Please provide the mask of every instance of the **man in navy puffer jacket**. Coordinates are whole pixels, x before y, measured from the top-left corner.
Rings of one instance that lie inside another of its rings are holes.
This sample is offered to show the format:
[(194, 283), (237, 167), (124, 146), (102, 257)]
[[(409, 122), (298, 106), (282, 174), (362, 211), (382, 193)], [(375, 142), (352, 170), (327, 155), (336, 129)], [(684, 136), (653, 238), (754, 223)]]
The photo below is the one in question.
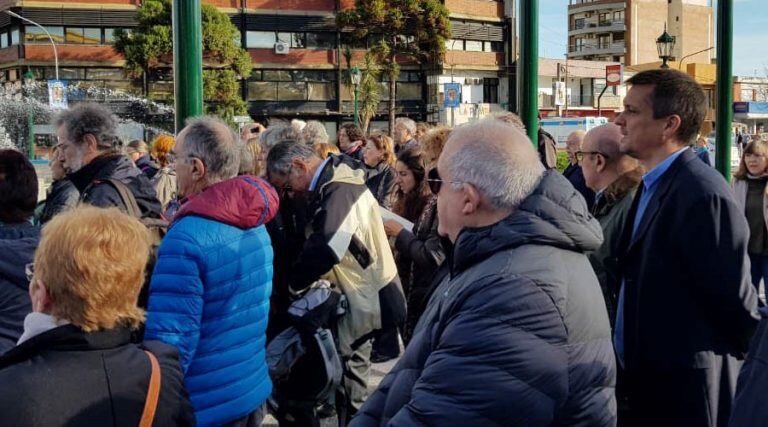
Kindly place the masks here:
[(236, 177), (239, 165), (237, 137), (223, 122), (213, 118), (192, 119), (179, 135), (173, 152), (180, 195), (185, 197), (161, 245), (151, 281), (145, 340), (160, 340), (178, 347), (186, 385), (199, 425), (224, 425), (237, 422), (247, 425), (258, 424), (263, 416), (262, 407), (272, 390), (265, 359), (266, 330), (271, 290), (273, 251), (265, 226), (278, 212), (278, 198), (275, 190), (260, 178), (249, 176)]
[(530, 141), (521, 133), (503, 122), (493, 119), (454, 129), (429, 182), (438, 197), (439, 233), (450, 239), (454, 247), (435, 283), (436, 287), (403, 356), (352, 421), (352, 426), (571, 426), (608, 427), (616, 425), (616, 404), (614, 395), (615, 363), (606, 308), (598, 282), (584, 252), (596, 249), (603, 239), (599, 223), (589, 215), (585, 201), (567, 180), (555, 171), (545, 172)]

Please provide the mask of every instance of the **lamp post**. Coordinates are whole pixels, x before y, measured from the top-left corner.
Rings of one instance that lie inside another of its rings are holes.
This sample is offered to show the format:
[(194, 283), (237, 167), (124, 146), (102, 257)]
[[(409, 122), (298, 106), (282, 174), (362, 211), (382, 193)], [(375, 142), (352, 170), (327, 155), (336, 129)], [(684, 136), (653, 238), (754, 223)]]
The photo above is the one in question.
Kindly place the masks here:
[(15, 13), (9, 10), (4, 10), (2, 11), (11, 16), (33, 25), (39, 28), (46, 34), (50, 41), (53, 48), (54, 57), (55, 65), (55, 76), (56, 80), (59, 80), (59, 74), (58, 57), (56, 45), (52, 37), (48, 31), (44, 27), (37, 23), (29, 19)]
[[(34, 109), (31, 102), (29, 102), (30, 108), (27, 117), (28, 132), (27, 137), (28, 157), (31, 161), (35, 159), (35, 145), (34, 124), (35, 120)], [(24, 75), (23, 78), (26, 95), (29, 101), (32, 97), (32, 86), (35, 80), (35, 75), (29, 68)]]
[(354, 124), (359, 127), (359, 113), (358, 104), (359, 86), (361, 82), (362, 75), (361, 70), (357, 67), (353, 67), (350, 71), (350, 80), (354, 88)]
[(667, 62), (672, 56), (672, 51), (674, 47), (676, 39), (667, 32), (666, 23), (665, 25), (664, 31), (660, 37), (656, 39), (656, 43), (657, 47), (658, 55), (662, 62), (661, 68), (664, 69), (669, 68)]

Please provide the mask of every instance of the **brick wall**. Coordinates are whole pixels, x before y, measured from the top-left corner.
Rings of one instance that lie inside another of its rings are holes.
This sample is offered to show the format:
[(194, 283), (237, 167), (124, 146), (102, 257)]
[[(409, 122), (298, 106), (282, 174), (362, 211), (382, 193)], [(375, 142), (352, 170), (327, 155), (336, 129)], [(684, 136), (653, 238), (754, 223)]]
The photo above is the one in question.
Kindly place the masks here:
[(116, 5), (137, 6), (140, 4), (140, 0), (75, 0), (71, 1), (53, 0), (35, 0), (35, 5), (27, 4), (20, 0), (0, 0), (0, 9), (4, 9), (17, 6), (36, 7), (40, 4), (50, 3), (50, 7), (59, 7), (64, 6), (70, 8), (74, 8), (84, 6), (99, 6)]
[(336, 50), (322, 50), (296, 49), (292, 50), (286, 55), (281, 55), (275, 54), (273, 49), (248, 49), (254, 64), (257, 67), (263, 64), (274, 64), (304, 66), (327, 66), (336, 64)]
[(222, 8), (227, 8), (234, 9), (239, 8), (241, 4), (240, 0), (203, 0), (203, 3), (210, 4)]
[(252, 9), (290, 10), (324, 11), (328, 11), (330, 12), (335, 10), (335, 0), (247, 0), (247, 8)]
[(481, 52), (449, 51), (446, 54), (444, 62), (447, 68), (451, 65), (466, 65), (496, 67), (500, 67), (504, 65), (504, 53)]
[[(60, 63), (65, 61), (74, 62), (86, 62), (90, 63), (97, 62), (103, 62), (106, 64), (113, 64), (123, 60), (123, 56), (115, 52), (111, 46), (82, 46), (59, 44), (57, 47), (58, 58)], [(24, 45), (25, 53), (25, 59), (28, 61), (54, 61), (53, 49), (50, 45), (42, 44), (38, 45), (34, 44)]]
[(19, 59), (19, 46), (11, 46), (0, 50), (0, 64), (11, 62)]
[(452, 13), (482, 17), (504, 18), (504, 7), (503, 2), (487, 0), (445, 0), (445, 4), (449, 11)]

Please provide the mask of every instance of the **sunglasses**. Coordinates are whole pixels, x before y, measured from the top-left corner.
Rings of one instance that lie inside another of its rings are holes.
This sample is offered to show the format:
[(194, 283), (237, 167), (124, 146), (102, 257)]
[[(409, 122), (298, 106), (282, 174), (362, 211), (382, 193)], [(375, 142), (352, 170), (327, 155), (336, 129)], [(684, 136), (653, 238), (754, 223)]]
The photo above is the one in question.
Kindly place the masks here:
[[(438, 195), (441, 189), (442, 185), (445, 181), (441, 178), (436, 167), (429, 170), (426, 180), (431, 191), (433, 195)], [(460, 184), (463, 182), (457, 181), (450, 181), (450, 183)]]
[(585, 155), (600, 155), (607, 159), (611, 157), (599, 151), (579, 151), (575, 153), (575, 155), (576, 159), (580, 162), (584, 160)]

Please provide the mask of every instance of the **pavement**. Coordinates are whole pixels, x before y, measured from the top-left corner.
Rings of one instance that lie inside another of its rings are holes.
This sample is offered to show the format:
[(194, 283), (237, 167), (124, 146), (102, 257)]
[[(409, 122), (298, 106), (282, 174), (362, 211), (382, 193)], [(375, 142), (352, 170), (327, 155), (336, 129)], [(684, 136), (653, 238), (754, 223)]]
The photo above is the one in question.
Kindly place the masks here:
[[(384, 377), (395, 365), (400, 358), (397, 358), (386, 362), (377, 364), (372, 364), (369, 378), (368, 387), (369, 396), (373, 392)], [(338, 425), (335, 417), (321, 420), (320, 427), (335, 427)], [(262, 425), (265, 427), (275, 427), (279, 425), (275, 419), (269, 414), (264, 420)]]

